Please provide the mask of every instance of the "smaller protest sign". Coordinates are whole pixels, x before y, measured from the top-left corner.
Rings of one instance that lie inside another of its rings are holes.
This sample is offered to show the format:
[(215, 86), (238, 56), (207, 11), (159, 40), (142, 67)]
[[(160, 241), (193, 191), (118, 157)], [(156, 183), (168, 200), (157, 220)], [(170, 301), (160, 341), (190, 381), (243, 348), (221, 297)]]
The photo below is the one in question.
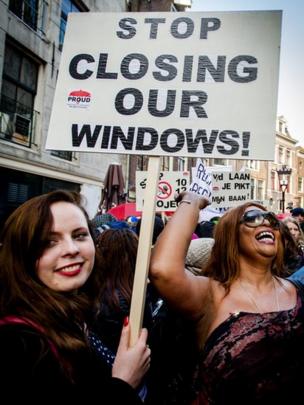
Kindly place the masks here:
[(189, 188), (189, 191), (196, 193), (204, 197), (210, 202), (213, 200), (211, 200), (212, 190), (212, 176), (210, 172), (209, 173), (201, 160), (202, 159), (197, 159), (197, 161), (196, 166), (192, 173), (193, 180)]
[[(156, 210), (162, 212), (171, 211), (175, 211), (177, 207), (177, 204), (174, 198), (176, 193), (179, 193), (188, 189), (190, 182), (190, 173), (187, 171), (164, 171), (160, 173), (157, 192), (156, 199)], [(147, 181), (147, 171), (136, 171), (136, 209), (140, 211), (143, 207), (144, 202), (146, 185)]]
[(218, 208), (224, 208), (233, 207), (241, 204), (251, 199), (250, 192), (251, 187), (250, 176), (249, 172), (237, 172), (234, 171), (230, 172), (213, 172), (212, 175), (213, 180), (212, 183), (212, 206)]
[(208, 199), (213, 208), (229, 208), (240, 204), (251, 199), (250, 193), (251, 185), (249, 172), (245, 170), (241, 172), (220, 170), (221, 171), (214, 171), (210, 166), (209, 168), (205, 167), (200, 159), (198, 158), (196, 166), (192, 171), (192, 175), (193, 179), (191, 184), (189, 190), (202, 196)]

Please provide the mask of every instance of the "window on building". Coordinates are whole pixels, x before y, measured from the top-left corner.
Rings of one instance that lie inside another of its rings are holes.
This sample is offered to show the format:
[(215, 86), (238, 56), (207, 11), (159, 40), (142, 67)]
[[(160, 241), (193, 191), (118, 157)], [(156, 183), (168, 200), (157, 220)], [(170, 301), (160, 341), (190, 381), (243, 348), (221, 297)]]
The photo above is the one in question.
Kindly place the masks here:
[(21, 19), (29, 26), (33, 29), (37, 30), (38, 13), (39, 7), (39, 0), (10, 0), (9, 3), (9, 10), (11, 11)]
[(67, 23), (68, 13), (73, 12), (80, 12), (81, 10), (77, 7), (73, 1), (69, 0), (62, 0), (61, 13), (60, 23), (59, 44), (59, 48), (62, 49), (65, 34), (66, 28)]
[(275, 185), (276, 173), (277, 172), (273, 171), (271, 173), (271, 190), (275, 190)]
[(257, 185), (257, 200), (262, 201), (264, 200), (264, 181), (262, 180), (258, 180)]
[(214, 165), (217, 165), (226, 166), (226, 161), (225, 159), (215, 158), (214, 161)]
[(279, 164), (283, 164), (284, 162), (283, 154), (284, 155), (283, 147), (279, 147), (278, 152), (278, 162)]
[(184, 171), (185, 169), (185, 159), (180, 157), (177, 157), (177, 171)]
[(299, 177), (298, 180), (298, 192), (302, 193), (303, 191), (303, 177)]
[(30, 147), (31, 145), (32, 133), (34, 129), (33, 123), (35, 118), (34, 105), (34, 99), (36, 94), (37, 86), (38, 71), (39, 65), (22, 51), (7, 43), (5, 50), (2, 83), (0, 106), (1, 125), (0, 130), (0, 137), (14, 143), (18, 143)]
[(142, 155), (138, 155), (137, 158), (136, 166), (136, 170), (144, 171), (147, 170), (148, 166), (148, 157)]
[(165, 171), (168, 170), (169, 170), (170, 161), (170, 157), (168, 156), (163, 156), (161, 159), (161, 170)]
[(7, 200), (10, 204), (15, 203), (21, 204), (25, 202), (29, 198), (28, 196), (29, 186), (26, 184), (15, 183), (13, 182), (8, 182)]
[(72, 161), (73, 157), (73, 152), (67, 151), (56, 151), (52, 150), (51, 153), (52, 156), (55, 156), (68, 161)]
[(250, 169), (255, 170), (259, 170), (259, 161), (253, 160), (249, 160), (248, 159), (247, 164), (246, 166)]
[(286, 164), (289, 166), (291, 166), (291, 152), (288, 148), (286, 151)]
[(254, 200), (255, 198), (255, 179), (251, 179), (251, 199)]

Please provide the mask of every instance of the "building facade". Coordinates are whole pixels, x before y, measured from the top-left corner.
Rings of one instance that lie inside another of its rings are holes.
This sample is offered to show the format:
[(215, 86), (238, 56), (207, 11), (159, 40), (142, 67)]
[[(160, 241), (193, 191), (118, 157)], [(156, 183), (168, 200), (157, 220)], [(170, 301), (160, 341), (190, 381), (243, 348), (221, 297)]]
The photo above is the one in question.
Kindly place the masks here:
[[(232, 170), (239, 171), (246, 168), (250, 173), (251, 181), (251, 199), (260, 202), (269, 209), (278, 213), (299, 206), (303, 206), (304, 200), (304, 190), (303, 186), (304, 178), (304, 151), (302, 147), (296, 145), (298, 141), (292, 137), (288, 130), (287, 121), (283, 116), (278, 116), (276, 124), (274, 161), (238, 160), (226, 160), (218, 163), (227, 166), (231, 166)], [(216, 163), (217, 159), (214, 159), (212, 163)]]
[(99, 203), (105, 174), (109, 164), (113, 162), (122, 163), (126, 173), (127, 160), (125, 156), (117, 155), (78, 153), (63, 151), (45, 151), (45, 144), (58, 72), (68, 13), (92, 11), (103, 12), (111, 11), (115, 12), (126, 11), (126, 2), (122, 0), (90, 0), (82, 1), (60, 0), (34, 0), (30, 1), (2, 0), (0, 4), (0, 180), (0, 222), (14, 209), (23, 202), (35, 195), (57, 188), (61, 188), (81, 191), (86, 200), (86, 207), (91, 217), (95, 214)]
[[(154, 0), (131, 1), (119, 0), (51, 0), (2, 0), (0, 4), (0, 178), (0, 224), (19, 204), (34, 196), (58, 188), (80, 191), (86, 200), (86, 207), (91, 217), (97, 212), (103, 186), (103, 182), (109, 163), (121, 163), (124, 173), (129, 200), (135, 200), (135, 170), (147, 170), (148, 157), (107, 154), (45, 150), (45, 144), (59, 67), (68, 13), (73, 12), (184, 11), (191, 6), (191, 0), (162, 1)], [(304, 151), (290, 135), (284, 117), (278, 117), (274, 162), (242, 161), (234, 161), (219, 159), (208, 159), (206, 165), (229, 165), (234, 171), (246, 167), (251, 172), (251, 197), (276, 211), (282, 210), (282, 191), (277, 170), (283, 166), (292, 168), (291, 174), (280, 180), (289, 181), (285, 194), (285, 206), (304, 206)], [(196, 159), (173, 158), (168, 156), (162, 158), (161, 170), (190, 170), (195, 164)]]
[[(86, 200), (86, 207), (90, 216), (95, 215), (100, 201), (104, 178), (110, 163), (118, 163), (122, 165), (127, 190), (134, 187), (133, 174), (136, 168), (143, 167), (143, 157), (136, 157), (131, 160), (129, 156), (116, 154), (80, 153), (65, 151), (45, 151), (45, 143), (55, 90), (68, 14), (70, 12), (89, 12), (164, 11), (182, 11), (192, 4), (190, 0), (170, 1), (95, 0), (1, 0), (0, 5), (0, 180), (0, 224), (19, 204), (34, 196), (58, 188), (80, 191)], [(129, 173), (133, 176), (130, 183)]]

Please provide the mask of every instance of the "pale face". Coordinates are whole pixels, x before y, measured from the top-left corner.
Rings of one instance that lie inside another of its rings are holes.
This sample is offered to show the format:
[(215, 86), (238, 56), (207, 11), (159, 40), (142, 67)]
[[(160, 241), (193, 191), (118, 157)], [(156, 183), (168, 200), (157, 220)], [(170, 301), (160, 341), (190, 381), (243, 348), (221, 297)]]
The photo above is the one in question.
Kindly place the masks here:
[(296, 218), (299, 223), (300, 223), (304, 222), (304, 216), (301, 215), (301, 214), (293, 218)]
[(65, 292), (72, 291), (77, 289), (84, 285), (91, 273), (94, 264), (95, 250), (95, 246), (89, 231), (86, 219), (82, 211), (76, 206), (67, 202), (56, 202), (51, 206), (51, 210), (54, 220), (52, 232), (49, 236), (49, 244), (38, 261), (36, 269), (38, 277), (45, 285), (54, 290)]
[(291, 222), (287, 222), (286, 224), (289, 230), (295, 241), (299, 241), (298, 240), (300, 236), (300, 232), (296, 224), (295, 224)]
[[(262, 258), (272, 260), (276, 256), (278, 247), (278, 242), (280, 237), (280, 233), (278, 229), (273, 229), (266, 218), (263, 223), (255, 228), (254, 227), (250, 227), (245, 224), (240, 224), (240, 251), (242, 255), (258, 260)], [(264, 211), (254, 206), (251, 206), (246, 209), (246, 212), (252, 210)]]

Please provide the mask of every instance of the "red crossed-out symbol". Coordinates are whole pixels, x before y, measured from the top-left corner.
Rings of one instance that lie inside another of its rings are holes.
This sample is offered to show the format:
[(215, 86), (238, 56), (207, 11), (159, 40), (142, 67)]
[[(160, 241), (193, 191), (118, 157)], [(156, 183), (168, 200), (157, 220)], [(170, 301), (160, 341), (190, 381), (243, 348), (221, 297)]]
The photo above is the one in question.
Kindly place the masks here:
[(160, 181), (158, 184), (158, 189), (157, 196), (158, 198), (163, 200), (164, 199), (168, 199), (172, 193), (172, 188), (170, 184), (168, 182), (164, 181)]

